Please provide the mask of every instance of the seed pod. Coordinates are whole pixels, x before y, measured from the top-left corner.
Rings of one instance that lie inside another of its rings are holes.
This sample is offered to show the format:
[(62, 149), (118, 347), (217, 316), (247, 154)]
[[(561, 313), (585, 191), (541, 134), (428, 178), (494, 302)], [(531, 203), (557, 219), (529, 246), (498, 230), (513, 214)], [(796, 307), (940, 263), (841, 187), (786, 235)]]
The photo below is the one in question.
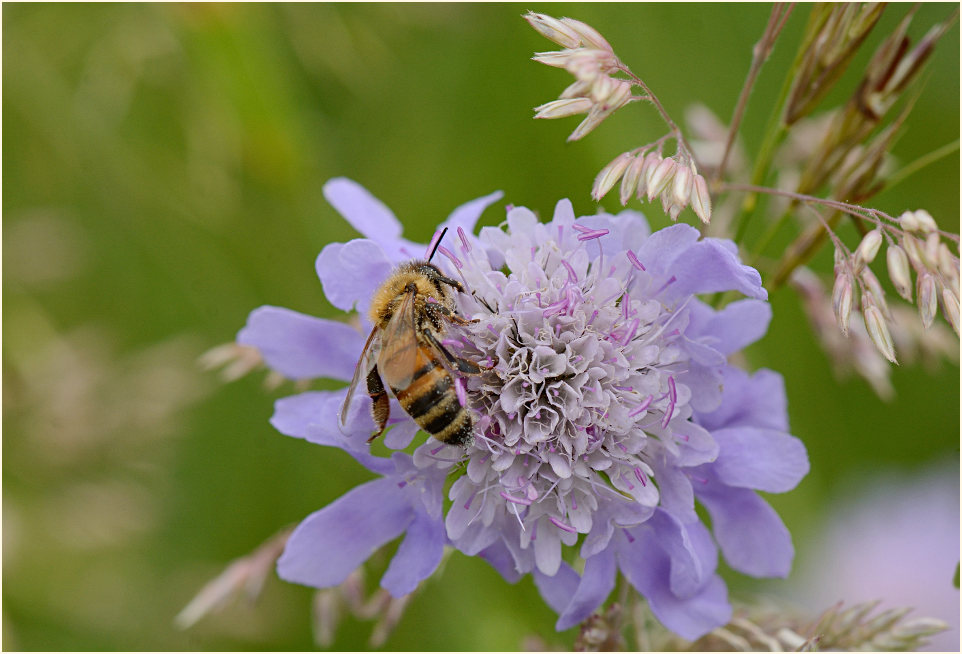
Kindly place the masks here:
[(646, 157), (639, 155), (634, 158), (623, 176), (620, 191), (620, 201), (623, 207), (633, 197), (638, 189), (638, 183), (641, 178)]
[(868, 232), (863, 238), (856, 250), (855, 255), (855, 266), (857, 270), (873, 261), (881, 245), (883, 239), (881, 229), (877, 228)]
[(687, 205), (693, 185), (693, 177), (691, 169), (688, 166), (679, 164), (676, 168), (671, 193), (671, 199), (673, 204), (680, 207), (679, 211)]
[(848, 335), (850, 315), (853, 297), (853, 288), (851, 275), (844, 271), (842, 274), (837, 274), (833, 288), (832, 303), (837, 324), (844, 335)]
[(536, 113), (534, 118), (539, 119), (551, 119), (571, 116), (588, 112), (592, 108), (593, 104), (589, 98), (579, 97), (552, 101), (535, 108)]
[(650, 202), (655, 196), (661, 194), (673, 177), (677, 163), (673, 158), (668, 158), (661, 161), (657, 168), (653, 169), (650, 176), (647, 181), (647, 197)]
[(912, 302), (912, 294), (911, 274), (907, 255), (901, 247), (895, 244), (888, 246), (886, 256), (888, 269), (890, 278), (896, 290), (902, 298), (909, 302)]
[(918, 304), (922, 323), (925, 328), (930, 327), (933, 321), (938, 308), (938, 296), (935, 277), (929, 273), (923, 272), (918, 278)]
[(960, 307), (959, 298), (950, 289), (946, 288), (942, 290), (943, 310), (943, 314), (954, 330), (959, 336), (959, 329)]
[(631, 164), (634, 161), (635, 157), (629, 153), (622, 153), (599, 172), (594, 182), (592, 193), (592, 197), (597, 201), (604, 197), (617, 181), (621, 178), (625, 171)]
[(527, 22), (537, 31), (550, 40), (566, 48), (578, 48), (581, 44), (582, 38), (576, 30), (562, 21), (547, 15), (529, 12), (523, 16)]
[(918, 229), (925, 234), (936, 232), (938, 228), (936, 222), (929, 212), (923, 209), (919, 209), (914, 212), (915, 219), (918, 224)]
[(691, 205), (693, 210), (703, 223), (708, 224), (710, 221), (712, 207), (711, 202), (711, 198), (705, 178), (698, 173), (695, 177), (691, 194)]
[(888, 360), (893, 363), (897, 363), (895, 356), (894, 347), (891, 336), (883, 315), (876, 305), (870, 303), (863, 307), (863, 318), (866, 329), (873, 343), (882, 355)]
[(899, 223), (903, 230), (907, 232), (912, 232), (920, 229), (920, 225), (914, 213), (910, 211), (905, 211), (899, 218)]

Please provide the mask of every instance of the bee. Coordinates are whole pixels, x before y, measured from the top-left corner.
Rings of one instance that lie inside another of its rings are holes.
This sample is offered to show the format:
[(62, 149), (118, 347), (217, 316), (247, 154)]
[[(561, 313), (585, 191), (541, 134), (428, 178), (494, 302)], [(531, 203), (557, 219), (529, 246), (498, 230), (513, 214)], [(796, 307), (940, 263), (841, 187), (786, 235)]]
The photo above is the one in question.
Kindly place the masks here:
[(454, 293), (465, 291), (459, 282), (446, 276), (431, 261), (443, 236), (443, 231), (427, 259), (409, 261), (398, 266), (374, 294), (368, 315), (374, 326), (363, 348), (339, 416), (339, 422), (342, 427), (352, 398), (362, 376), (366, 375), (367, 391), (372, 400), (371, 410), (376, 429), (367, 442), (372, 442), (385, 431), (390, 409), (385, 382), (402, 407), (420, 427), (440, 441), (453, 445), (465, 445), (470, 439), (473, 428), (473, 417), (459, 397), (457, 375), (478, 375), (483, 370), (478, 364), (453, 355), (441, 342), (448, 324), (467, 325), (478, 321), (465, 319), (456, 313)]

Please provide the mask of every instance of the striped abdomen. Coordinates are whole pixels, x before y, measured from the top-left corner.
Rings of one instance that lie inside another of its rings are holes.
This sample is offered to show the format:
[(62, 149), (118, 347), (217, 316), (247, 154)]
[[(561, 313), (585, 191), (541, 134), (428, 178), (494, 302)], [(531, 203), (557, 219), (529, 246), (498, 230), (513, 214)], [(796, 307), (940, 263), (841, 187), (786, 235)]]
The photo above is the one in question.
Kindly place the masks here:
[(460, 404), (451, 374), (434, 360), (420, 358), (425, 364), (411, 378), (410, 384), (403, 388), (390, 387), (402, 407), (425, 431), (446, 444), (461, 445), (469, 440), (472, 430), (472, 419), (469, 411)]

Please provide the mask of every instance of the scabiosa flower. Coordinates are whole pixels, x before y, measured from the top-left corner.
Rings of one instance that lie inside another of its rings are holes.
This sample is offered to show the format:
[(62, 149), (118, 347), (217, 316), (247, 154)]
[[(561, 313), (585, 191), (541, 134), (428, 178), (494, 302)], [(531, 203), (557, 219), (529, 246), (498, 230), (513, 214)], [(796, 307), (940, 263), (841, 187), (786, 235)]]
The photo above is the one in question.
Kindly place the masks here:
[[(542, 223), (526, 208), (509, 208), (503, 227), (472, 230), (483, 209), (500, 197), (495, 193), (461, 207), (444, 223), (457, 236), (441, 246), (436, 260), (468, 290), (459, 297), (460, 313), (479, 322), (445, 333), (444, 345), (460, 356), (483, 362), (491, 370), (459, 382), (459, 392), (477, 414), (474, 437), (465, 447), (447, 446), (430, 437), (410, 455), (395, 451), (389, 459), (372, 455), (363, 442), (373, 427), (365, 397), (351, 403), (347, 434), (337, 432), (337, 410), (345, 391), (308, 393), (278, 401), (273, 423), (281, 432), (344, 449), (381, 478), (359, 487), (307, 519), (294, 531), (278, 566), (282, 578), (323, 588), (340, 582), (375, 549), (405, 531), (407, 535), (381, 584), (394, 594), (409, 592), (437, 567), (444, 544), (488, 560), (509, 582), (531, 572), (544, 599), (560, 614), (556, 627), (563, 630), (587, 618), (608, 596), (619, 573), (646, 598), (657, 618), (678, 634), (691, 640), (728, 621), (731, 612), (724, 583), (716, 573), (718, 546), (732, 567), (755, 576), (786, 576), (794, 552), (786, 528), (755, 491), (782, 492), (794, 487), (809, 469), (803, 445), (788, 433), (784, 392), (779, 375), (763, 370), (750, 377), (727, 363), (727, 357), (766, 333), (770, 312), (757, 271), (739, 263), (734, 243), (700, 238), (696, 229), (680, 223), (652, 234), (641, 214), (629, 211), (576, 218), (569, 201), (559, 201), (551, 223)], [(341, 178), (327, 184), (324, 195), (367, 238), (325, 247), (316, 264), (326, 295), (339, 309), (364, 311), (373, 292), (395, 264), (421, 254), (422, 248), (403, 240), (395, 216), (357, 185)], [(254, 312), (238, 341), (259, 348), (268, 364), (290, 377), (325, 376), (348, 380), (367, 332), (267, 306)], [(388, 448), (405, 449), (418, 428), (392, 399), (392, 428), (384, 436)], [(716, 312), (694, 296), (735, 289), (748, 297)], [(713, 517), (711, 532), (693, 510), (696, 497)]]

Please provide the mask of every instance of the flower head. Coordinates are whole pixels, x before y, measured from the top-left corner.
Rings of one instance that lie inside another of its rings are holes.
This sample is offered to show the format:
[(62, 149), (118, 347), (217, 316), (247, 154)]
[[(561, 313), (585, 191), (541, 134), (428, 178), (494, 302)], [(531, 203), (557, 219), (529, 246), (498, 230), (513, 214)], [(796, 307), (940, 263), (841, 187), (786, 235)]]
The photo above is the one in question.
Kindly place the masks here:
[[(292, 535), (278, 568), (285, 579), (317, 586), (337, 585), (377, 547), (405, 531), (407, 535), (381, 584), (393, 593), (408, 592), (435, 569), (445, 542), (465, 554), (483, 556), (511, 582), (531, 572), (545, 600), (561, 614), (557, 626), (562, 630), (587, 618), (609, 595), (619, 570), (671, 630), (692, 639), (726, 622), (730, 614), (725, 585), (715, 573), (718, 546), (733, 567), (755, 576), (785, 576), (793, 554), (787, 529), (755, 491), (781, 492), (792, 488), (809, 469), (803, 445), (788, 434), (783, 387), (777, 374), (762, 370), (751, 377), (728, 364), (726, 357), (765, 334), (770, 314), (757, 271), (740, 263), (732, 242), (700, 238), (696, 229), (680, 223), (652, 234), (640, 213), (576, 217), (568, 200), (559, 202), (551, 223), (540, 223), (528, 209), (510, 207), (503, 227), (472, 230), (481, 211), (499, 197), (496, 193), (457, 209), (445, 225), (458, 236), (439, 248), (437, 262), (466, 287), (459, 299), (461, 314), (479, 322), (443, 333), (443, 345), (458, 356), (485, 363), (489, 371), (464, 379), (460, 394), (477, 414), (473, 440), (463, 447), (448, 446), (429, 437), (410, 455), (397, 451), (388, 459), (372, 455), (363, 443), (372, 426), (366, 397), (353, 400), (347, 435), (338, 434), (336, 409), (345, 391), (307, 393), (279, 401), (273, 422), (281, 432), (344, 449), (382, 478), (359, 487), (307, 519)], [(382, 205), (348, 180), (333, 180), (324, 189), (329, 200), (368, 238), (327, 246), (318, 258), (318, 271), (327, 296), (339, 308), (364, 310), (376, 286), (397, 263), (420, 254), (421, 248), (400, 239), (400, 225)], [(259, 348), (270, 366), (347, 380), (364, 336), (344, 325), (265, 307), (255, 312), (238, 341)], [(393, 401), (393, 427), (384, 436), (388, 448), (406, 449), (418, 427)], [(749, 297), (716, 312), (695, 297), (698, 293), (737, 290)], [(694, 512), (696, 496), (712, 515), (714, 536)], [(332, 338), (342, 349), (327, 357)], [(445, 506), (443, 487), (451, 479)]]

